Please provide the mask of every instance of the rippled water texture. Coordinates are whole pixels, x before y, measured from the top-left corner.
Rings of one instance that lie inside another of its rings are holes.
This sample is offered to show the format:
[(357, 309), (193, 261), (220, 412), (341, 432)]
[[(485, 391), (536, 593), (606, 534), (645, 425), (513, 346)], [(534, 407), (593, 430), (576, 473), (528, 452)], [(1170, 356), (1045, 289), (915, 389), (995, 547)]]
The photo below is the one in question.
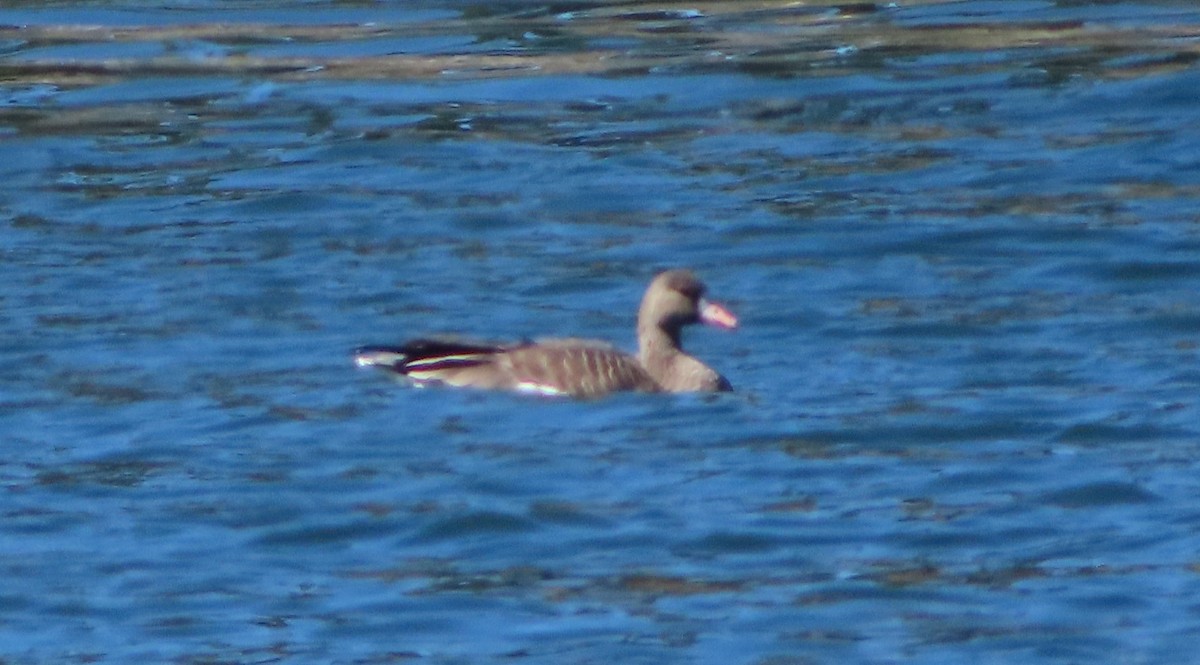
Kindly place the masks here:
[[(4, 2), (0, 17), (0, 661), (7, 663), (675, 663), (1148, 663), (1188, 661), (1200, 642), (1200, 65), (1200, 11), (1193, 2), (557, 3), (188, 2), (169, 8), (131, 2)], [(739, 332), (690, 331), (689, 348), (727, 375), (739, 391), (711, 398), (633, 395), (584, 403), (406, 388), (349, 362), (354, 346), (446, 331), (486, 337), (593, 336), (631, 347), (635, 304), (656, 269), (692, 266), (744, 322)]]

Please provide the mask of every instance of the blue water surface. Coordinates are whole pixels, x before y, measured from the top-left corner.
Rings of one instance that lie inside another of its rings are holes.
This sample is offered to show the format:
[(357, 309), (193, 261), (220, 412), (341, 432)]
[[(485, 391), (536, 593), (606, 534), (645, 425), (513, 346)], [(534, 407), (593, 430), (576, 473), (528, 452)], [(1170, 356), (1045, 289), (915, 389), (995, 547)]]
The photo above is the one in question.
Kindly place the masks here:
[[(697, 7), (588, 3), (557, 6), (451, 2), (11, 3), (0, 10), (0, 661), (7, 663), (845, 663), (1186, 663), (1200, 638), (1200, 111), (1199, 10), (1183, 2), (709, 3)], [(737, 392), (712, 396), (624, 395), (584, 402), (404, 387), (351, 364), (353, 347), (445, 332), (496, 338), (586, 335), (632, 349), (634, 307), (655, 271), (691, 266), (743, 321), (739, 331), (689, 330), (687, 348), (730, 378)]]

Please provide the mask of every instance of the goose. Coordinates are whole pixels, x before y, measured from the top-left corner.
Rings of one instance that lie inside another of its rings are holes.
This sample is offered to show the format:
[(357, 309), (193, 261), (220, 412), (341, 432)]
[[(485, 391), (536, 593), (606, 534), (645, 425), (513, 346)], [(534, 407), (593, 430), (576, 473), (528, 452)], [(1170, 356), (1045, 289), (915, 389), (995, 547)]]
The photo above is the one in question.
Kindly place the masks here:
[(739, 320), (723, 306), (705, 299), (706, 286), (689, 270), (679, 269), (659, 273), (649, 285), (642, 300), (637, 319), (638, 355), (628, 354), (605, 342), (574, 338), (547, 339), (509, 343), (469, 342), (446, 338), (418, 338), (396, 346), (365, 346), (355, 350), (354, 359), (357, 366), (378, 368), (418, 386), (434, 385), (592, 398), (620, 391), (662, 392), (675, 393), (729, 391), (733, 387), (721, 374), (681, 350), (681, 328), (698, 322), (724, 329), (736, 329)]

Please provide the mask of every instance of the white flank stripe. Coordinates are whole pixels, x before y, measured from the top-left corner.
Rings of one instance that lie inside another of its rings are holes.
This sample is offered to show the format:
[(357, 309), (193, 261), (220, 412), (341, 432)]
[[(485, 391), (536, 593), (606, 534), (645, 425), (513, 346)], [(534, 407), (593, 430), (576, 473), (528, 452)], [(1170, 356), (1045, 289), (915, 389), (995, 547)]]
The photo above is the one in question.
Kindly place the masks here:
[(562, 391), (552, 386), (533, 382), (521, 382), (515, 385), (516, 391), (528, 394), (537, 394), (551, 396), (557, 396), (565, 394)]
[(411, 361), (406, 364), (407, 368), (418, 369), (427, 365), (432, 365), (447, 361), (468, 360), (477, 360), (484, 354), (472, 353), (470, 354), (448, 355), (437, 356)]

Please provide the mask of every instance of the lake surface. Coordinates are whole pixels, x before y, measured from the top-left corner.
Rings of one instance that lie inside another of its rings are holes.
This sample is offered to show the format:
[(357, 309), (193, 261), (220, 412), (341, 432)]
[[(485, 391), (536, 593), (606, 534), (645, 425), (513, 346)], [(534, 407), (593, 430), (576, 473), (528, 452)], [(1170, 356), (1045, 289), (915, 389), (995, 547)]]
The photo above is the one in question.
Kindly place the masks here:
[[(0, 662), (23, 663), (916, 663), (1160, 663), (1193, 660), (1200, 630), (1200, 15), (1195, 2), (571, 3), (135, 2), (5, 2), (0, 18)], [(727, 375), (738, 392), (714, 396), (629, 395), (589, 402), (407, 388), (351, 364), (353, 347), (449, 331), (484, 337), (592, 336), (632, 348), (634, 308), (652, 274), (673, 265), (693, 267), (743, 322), (740, 331), (689, 330), (688, 348)]]

